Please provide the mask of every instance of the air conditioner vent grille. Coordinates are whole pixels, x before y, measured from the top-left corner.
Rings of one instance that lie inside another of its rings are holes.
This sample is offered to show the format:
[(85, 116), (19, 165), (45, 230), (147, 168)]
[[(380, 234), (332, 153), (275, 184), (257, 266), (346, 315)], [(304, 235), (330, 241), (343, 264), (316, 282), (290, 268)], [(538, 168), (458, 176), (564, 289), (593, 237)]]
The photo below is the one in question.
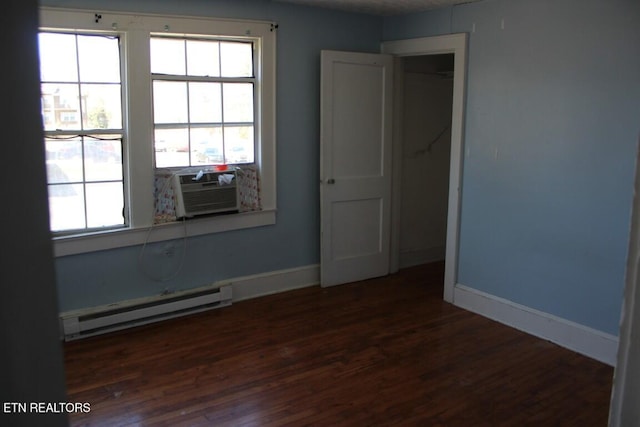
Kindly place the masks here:
[(236, 190), (235, 186), (230, 186), (210, 189), (201, 189), (197, 191), (184, 191), (183, 194), (185, 209), (190, 212), (198, 212), (214, 210), (230, 210), (237, 209), (237, 203)]

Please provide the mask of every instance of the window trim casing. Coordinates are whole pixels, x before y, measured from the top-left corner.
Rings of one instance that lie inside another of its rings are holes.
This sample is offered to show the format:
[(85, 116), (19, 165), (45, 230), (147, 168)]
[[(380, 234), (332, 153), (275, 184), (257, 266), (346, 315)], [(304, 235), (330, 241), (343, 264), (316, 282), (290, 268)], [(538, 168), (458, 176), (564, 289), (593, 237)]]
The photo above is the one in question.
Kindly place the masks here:
[[(55, 257), (137, 245), (145, 243), (193, 236), (275, 224), (276, 218), (276, 34), (274, 22), (185, 16), (171, 16), (155, 14), (137, 14), (76, 9), (67, 9), (43, 7), (40, 11), (40, 29), (85, 32), (118, 32), (122, 38), (124, 85), (123, 119), (126, 137), (123, 159), (125, 177), (125, 196), (128, 209), (128, 227), (119, 229), (62, 236), (53, 238)], [(175, 35), (194, 36), (251, 37), (257, 45), (256, 66), (257, 93), (255, 122), (258, 129), (255, 158), (260, 174), (262, 210), (237, 214), (189, 219), (184, 225), (181, 221), (153, 226), (154, 201), (151, 183), (155, 169), (153, 158), (153, 127), (149, 56), (149, 37), (154, 33), (169, 32)]]

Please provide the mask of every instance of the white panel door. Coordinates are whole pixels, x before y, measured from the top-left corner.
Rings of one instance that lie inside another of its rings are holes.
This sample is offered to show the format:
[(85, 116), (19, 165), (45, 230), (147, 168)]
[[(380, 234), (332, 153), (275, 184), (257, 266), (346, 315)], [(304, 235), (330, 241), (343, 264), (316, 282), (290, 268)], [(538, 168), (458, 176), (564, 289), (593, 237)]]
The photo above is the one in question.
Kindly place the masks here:
[(332, 51), (321, 51), (321, 178), (321, 286), (330, 286), (389, 274), (390, 248), (392, 82), (393, 59), (391, 55), (372, 54)]

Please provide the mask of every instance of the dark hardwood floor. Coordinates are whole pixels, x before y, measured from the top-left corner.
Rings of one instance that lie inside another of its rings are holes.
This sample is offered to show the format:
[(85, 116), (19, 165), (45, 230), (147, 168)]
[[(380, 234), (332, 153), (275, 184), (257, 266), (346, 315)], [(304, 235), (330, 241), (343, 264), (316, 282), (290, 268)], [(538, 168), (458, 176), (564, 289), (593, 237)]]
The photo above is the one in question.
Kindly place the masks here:
[(241, 302), (212, 311), (65, 344), (65, 359), (69, 402), (90, 402), (91, 413), (72, 415), (72, 425), (111, 426), (460, 426), (606, 426), (613, 372), (611, 367), (453, 306), (442, 301), (443, 266), (439, 263), (403, 270), (397, 275), (325, 289), (313, 287)]

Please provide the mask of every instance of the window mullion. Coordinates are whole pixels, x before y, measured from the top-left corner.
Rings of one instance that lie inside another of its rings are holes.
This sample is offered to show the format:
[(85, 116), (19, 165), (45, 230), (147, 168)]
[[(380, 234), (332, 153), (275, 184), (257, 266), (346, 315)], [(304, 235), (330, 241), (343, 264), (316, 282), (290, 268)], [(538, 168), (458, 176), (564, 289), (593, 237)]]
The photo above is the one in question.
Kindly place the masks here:
[(85, 138), (84, 136), (80, 138), (81, 142), (81, 153), (82, 167), (81, 166), (82, 173), (82, 184), (84, 204), (84, 218), (85, 222), (84, 227), (87, 228), (89, 224), (88, 218), (87, 197), (87, 187), (86, 167), (85, 148), (84, 150), (85, 144)]
[[(184, 83), (186, 83), (186, 97), (187, 119), (187, 140), (189, 165), (192, 161), (191, 156), (192, 151), (191, 140), (191, 118), (190, 87), (190, 82), (188, 81)], [(187, 42), (188, 41), (184, 40), (184, 57), (185, 69), (187, 76), (189, 72), (188, 65), (188, 51)]]
[(129, 202), (130, 222), (132, 228), (151, 226), (154, 216), (154, 201), (153, 192), (149, 190), (149, 184), (154, 178), (154, 170), (153, 151), (148, 148), (154, 142), (153, 127), (152, 104), (151, 81), (149, 58), (150, 53), (149, 40), (149, 31), (133, 29), (125, 33), (123, 45), (125, 74), (127, 83), (124, 87), (125, 93), (125, 123), (128, 140), (126, 147), (126, 169), (128, 178), (127, 187), (127, 197)]
[[(85, 138), (83, 135), (80, 139), (81, 166), (82, 180), (83, 208), (84, 220), (84, 228), (89, 227), (87, 192), (86, 162), (85, 153)], [(84, 112), (83, 99), (80, 69), (80, 56), (78, 39), (78, 35), (74, 35), (75, 44), (76, 62), (75, 62), (77, 77), (77, 87), (79, 112), (79, 124), (78, 129), (83, 130), (84, 120)]]
[[(227, 162), (225, 146), (226, 141), (225, 134), (225, 124), (224, 91), (224, 87), (226, 80), (220, 79), (220, 91), (221, 113), (221, 125), (222, 147), (222, 155), (223, 161), (226, 165)], [(222, 77), (222, 55), (221, 53), (222, 49), (219, 43), (218, 52), (218, 75)]]
[(80, 120), (79, 129), (83, 130), (84, 118), (83, 100), (82, 91), (82, 87), (80, 73), (80, 56), (78, 39), (78, 35), (75, 35), (74, 40), (75, 40), (76, 62), (76, 70), (78, 81), (76, 82), (78, 86), (78, 94), (79, 98), (78, 100), (78, 104), (80, 108), (79, 114)]

